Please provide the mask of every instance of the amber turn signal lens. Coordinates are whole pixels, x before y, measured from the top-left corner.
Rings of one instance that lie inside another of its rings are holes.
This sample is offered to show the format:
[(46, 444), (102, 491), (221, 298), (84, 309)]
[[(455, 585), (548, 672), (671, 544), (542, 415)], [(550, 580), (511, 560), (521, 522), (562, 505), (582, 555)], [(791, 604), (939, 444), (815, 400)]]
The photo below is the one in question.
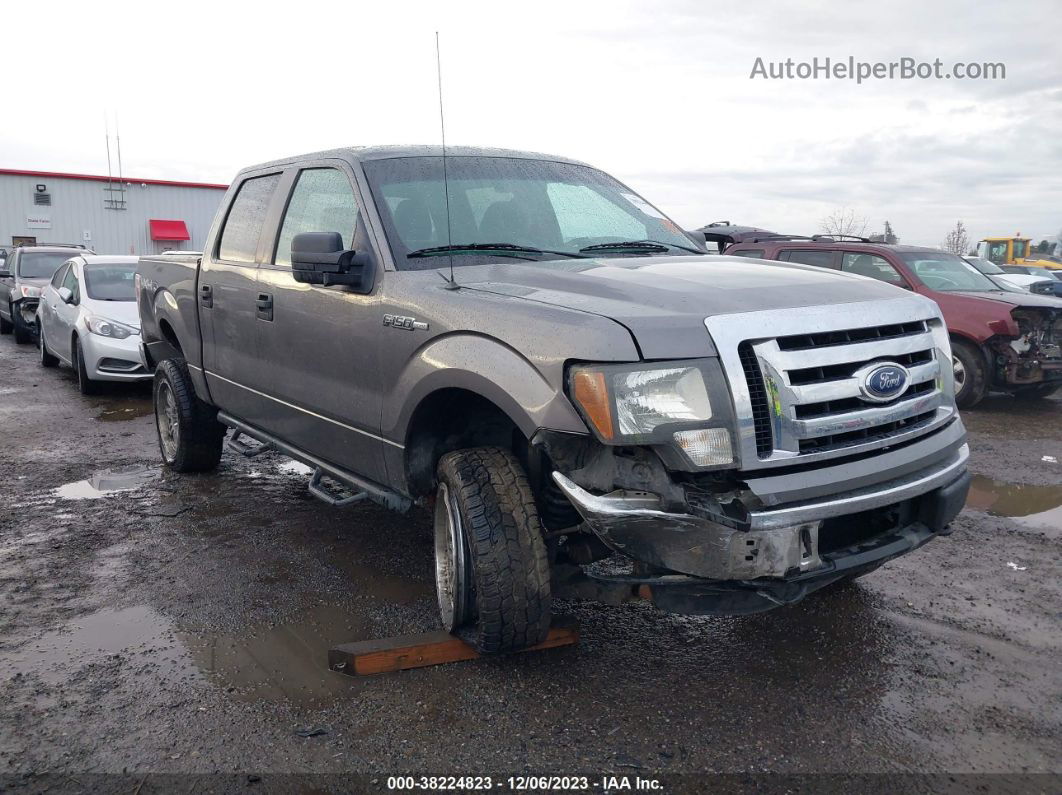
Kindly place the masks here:
[(572, 382), (572, 389), (573, 397), (583, 410), (586, 416), (594, 426), (602, 439), (611, 440), (614, 434), (612, 413), (604, 374), (600, 372), (582, 370), (574, 372)]

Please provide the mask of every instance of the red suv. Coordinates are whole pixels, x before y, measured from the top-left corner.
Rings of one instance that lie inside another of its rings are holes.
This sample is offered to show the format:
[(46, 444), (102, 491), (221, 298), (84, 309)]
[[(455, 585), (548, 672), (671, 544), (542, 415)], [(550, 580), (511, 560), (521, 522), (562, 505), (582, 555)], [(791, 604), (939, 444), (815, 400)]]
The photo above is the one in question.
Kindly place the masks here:
[(930, 248), (872, 243), (868, 241), (848, 242), (831, 238), (794, 238), (778, 234), (736, 242), (725, 250), (725, 254), (823, 267), (884, 281), (931, 298), (939, 305), (951, 336), (957, 405), (966, 409), (977, 404), (989, 389), (1008, 391), (1018, 397), (1041, 398), (1053, 393), (1062, 383), (1062, 299), (1000, 290), (993, 282), (957, 256)]

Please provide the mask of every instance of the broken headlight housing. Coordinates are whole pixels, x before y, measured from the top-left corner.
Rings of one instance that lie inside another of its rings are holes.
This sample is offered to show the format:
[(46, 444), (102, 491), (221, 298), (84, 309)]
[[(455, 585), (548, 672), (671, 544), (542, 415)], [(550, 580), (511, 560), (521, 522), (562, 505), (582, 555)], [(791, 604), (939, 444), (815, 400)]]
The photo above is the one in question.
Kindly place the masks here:
[(579, 365), (571, 367), (568, 374), (568, 392), (580, 413), (599, 440), (609, 445), (651, 445), (681, 455), (686, 465), (698, 468), (733, 466), (732, 415), (730, 400), (718, 360), (707, 359), (613, 365)]

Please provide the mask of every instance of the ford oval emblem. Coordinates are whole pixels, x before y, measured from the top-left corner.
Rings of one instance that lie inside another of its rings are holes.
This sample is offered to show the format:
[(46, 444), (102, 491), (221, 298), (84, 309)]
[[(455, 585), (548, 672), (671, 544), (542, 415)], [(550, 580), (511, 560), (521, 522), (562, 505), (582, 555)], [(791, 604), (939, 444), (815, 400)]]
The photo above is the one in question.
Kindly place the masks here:
[(903, 366), (893, 363), (884, 363), (876, 366), (865, 373), (861, 386), (865, 397), (878, 402), (884, 402), (894, 399), (902, 394), (907, 387), (909, 378), (908, 372)]

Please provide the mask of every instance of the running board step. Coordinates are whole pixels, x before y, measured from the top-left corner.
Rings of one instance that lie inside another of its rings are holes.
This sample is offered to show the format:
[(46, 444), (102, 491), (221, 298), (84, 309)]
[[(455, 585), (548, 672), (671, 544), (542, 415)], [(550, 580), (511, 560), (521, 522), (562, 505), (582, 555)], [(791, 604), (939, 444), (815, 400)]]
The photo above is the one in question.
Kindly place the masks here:
[[(238, 453), (249, 458), (257, 456), (274, 448), (273, 444), (260, 442), (250, 444), (240, 441), (240, 436), (247, 436), (239, 430), (235, 430), (231, 438), (226, 442), (226, 446)], [(251, 439), (248, 435), (246, 438)]]
[[(334, 507), (342, 507), (366, 500), (370, 496), (366, 490), (345, 495), (333, 493), (323, 485), (322, 480), (326, 473), (319, 467), (314, 470), (308, 485), (308, 489), (311, 494), (323, 502)], [(330, 479), (335, 479), (329, 474)], [(343, 483), (339, 485), (348, 485)]]

